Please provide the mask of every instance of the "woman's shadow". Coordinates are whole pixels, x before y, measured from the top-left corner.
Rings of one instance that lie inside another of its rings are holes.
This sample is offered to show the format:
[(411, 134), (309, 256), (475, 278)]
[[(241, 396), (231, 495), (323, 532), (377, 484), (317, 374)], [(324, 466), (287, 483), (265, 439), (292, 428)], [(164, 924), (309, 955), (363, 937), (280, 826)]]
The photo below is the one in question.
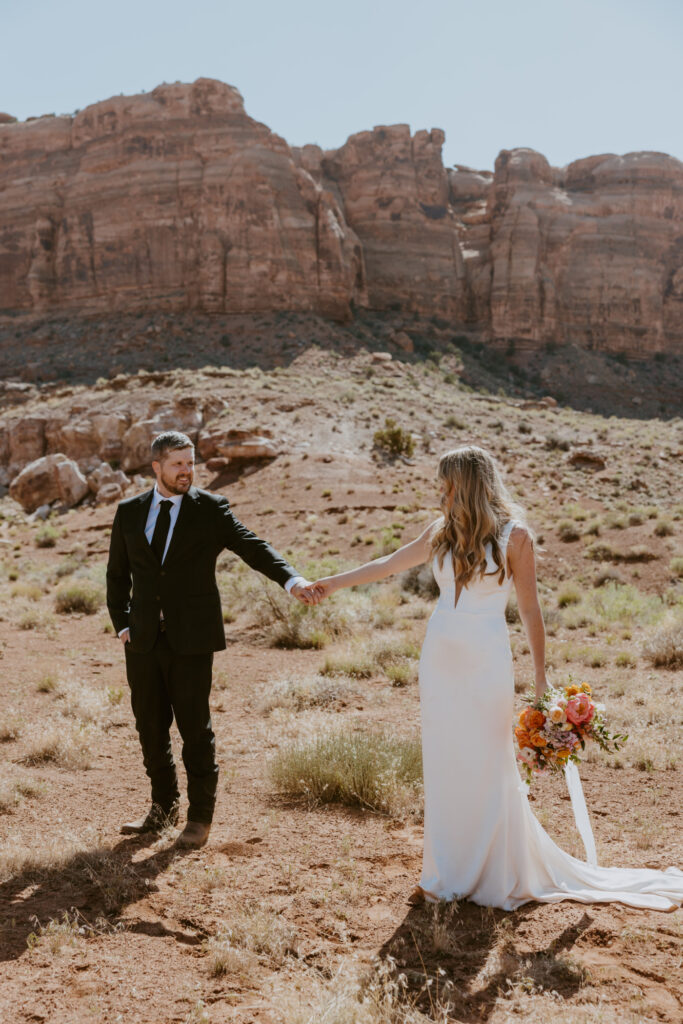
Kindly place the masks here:
[(555, 991), (562, 999), (572, 996), (585, 982), (585, 972), (566, 955), (582, 933), (590, 927), (593, 919), (585, 912), (579, 921), (567, 927), (543, 949), (532, 952), (522, 952), (518, 949), (527, 923), (531, 923), (537, 904), (528, 904), (513, 912), (480, 906), (465, 900), (460, 902), (421, 905), (411, 909), (378, 953), (381, 958), (394, 960), (397, 971), (405, 975), (410, 999), (415, 999), (423, 1011), (436, 1010), (439, 999), (452, 1005), (450, 1011), (463, 1024), (478, 1024), (489, 1019), (501, 995), (518, 986), (524, 991)]
[[(177, 858), (188, 852), (173, 845), (156, 850), (144, 859), (140, 859), (140, 851), (151, 844), (147, 837), (134, 836), (120, 841), (114, 846), (73, 853), (53, 866), (39, 867), (28, 866), (0, 885), (0, 962), (16, 959), (26, 951), (29, 936), (48, 921), (63, 918), (64, 913), (77, 912), (79, 921), (97, 922), (99, 918), (107, 926), (113, 926), (125, 907), (136, 902), (156, 889), (154, 880)], [(160, 923), (126, 922), (126, 929), (159, 934)], [(200, 940), (186, 934), (172, 932), (178, 940), (193, 943)]]

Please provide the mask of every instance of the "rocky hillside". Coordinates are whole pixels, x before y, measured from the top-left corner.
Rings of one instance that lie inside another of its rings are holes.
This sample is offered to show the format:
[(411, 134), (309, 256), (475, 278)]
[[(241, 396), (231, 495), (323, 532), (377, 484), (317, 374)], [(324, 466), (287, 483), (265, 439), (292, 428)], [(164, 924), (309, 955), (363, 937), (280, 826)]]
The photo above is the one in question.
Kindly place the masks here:
[(46, 116), (19, 123), (0, 116), (0, 331), (7, 342), (7, 328), (28, 315), (150, 313), (254, 314), (290, 310), (347, 322), (359, 311), (442, 317), (473, 340), (535, 349), (565, 345), (636, 356), (683, 351), (683, 164), (659, 152), (593, 156), (558, 169), (528, 148), (500, 152), (493, 172), (443, 166), (441, 129), (411, 133), (407, 125), (379, 127), (353, 135), (338, 149), (296, 148), (247, 115), (236, 88), (203, 78), (192, 84), (161, 85), (150, 94), (109, 99), (70, 116)]

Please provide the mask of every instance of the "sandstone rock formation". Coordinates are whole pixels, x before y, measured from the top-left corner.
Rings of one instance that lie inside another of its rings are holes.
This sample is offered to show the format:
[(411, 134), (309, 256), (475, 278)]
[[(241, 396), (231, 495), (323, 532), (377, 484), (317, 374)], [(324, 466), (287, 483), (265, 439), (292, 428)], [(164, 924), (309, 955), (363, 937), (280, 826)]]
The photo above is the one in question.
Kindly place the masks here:
[(42, 505), (58, 501), (69, 508), (77, 504), (89, 492), (88, 484), (77, 464), (60, 452), (38, 459), (26, 465), (10, 485), (10, 496), (21, 504), (25, 511), (32, 512)]
[(192, 85), (163, 85), (146, 95), (113, 98), (87, 108), (73, 117), (45, 117), (29, 122), (0, 125), (0, 287), (3, 308), (15, 310), (75, 309), (89, 311), (155, 308), (253, 312), (266, 308), (299, 308), (344, 318), (353, 299), (362, 299), (363, 286), (359, 247), (333, 196), (296, 165), (285, 141), (245, 114), (242, 97), (232, 86), (201, 78)]
[[(295, 148), (247, 115), (236, 88), (201, 78), (191, 85), (163, 85), (146, 95), (112, 98), (69, 117), (45, 117), (17, 124), (0, 119), (0, 313), (93, 312), (151, 310), (247, 313), (289, 309), (348, 320), (356, 307), (440, 316), (453, 328), (491, 341), (530, 347), (567, 344), (638, 355), (683, 349), (683, 163), (659, 152), (594, 156), (554, 169), (541, 154), (526, 148), (500, 152), (493, 172), (442, 166), (442, 130), (411, 132), (407, 125), (382, 126), (353, 135), (339, 149)], [(14, 440), (15, 452), (41, 447), (39, 423)], [(111, 459), (126, 431), (113, 437)], [(408, 335), (395, 343), (410, 352)]]
[[(210, 395), (186, 393), (150, 396), (146, 392), (146, 379), (157, 379), (149, 374), (134, 380), (125, 396), (109, 390), (105, 400), (93, 391), (85, 397), (67, 398), (43, 412), (28, 408), (25, 414), (16, 410), (0, 420), (0, 486), (11, 483), (10, 491), (25, 508), (34, 503), (33, 492), (41, 499), (33, 507), (60, 499), (66, 504), (72, 503), (69, 490), (71, 486), (78, 502), (90, 489), (99, 501), (116, 500), (115, 486), (122, 494), (128, 482), (127, 474), (150, 467), (150, 444), (156, 435), (166, 429), (183, 429), (194, 443), (210, 419), (223, 410), (223, 402)], [(63, 459), (76, 467), (79, 476), (77, 484), (70, 483), (62, 466)], [(226, 428), (222, 426), (216, 435), (219, 440), (226, 440)], [(37, 409), (44, 409), (44, 403), (35, 402)], [(118, 464), (120, 469), (114, 470), (111, 463)]]
[(130, 482), (128, 476), (121, 470), (114, 470), (109, 463), (103, 462), (88, 475), (87, 481), (89, 489), (95, 496), (98, 503), (107, 503), (120, 500)]

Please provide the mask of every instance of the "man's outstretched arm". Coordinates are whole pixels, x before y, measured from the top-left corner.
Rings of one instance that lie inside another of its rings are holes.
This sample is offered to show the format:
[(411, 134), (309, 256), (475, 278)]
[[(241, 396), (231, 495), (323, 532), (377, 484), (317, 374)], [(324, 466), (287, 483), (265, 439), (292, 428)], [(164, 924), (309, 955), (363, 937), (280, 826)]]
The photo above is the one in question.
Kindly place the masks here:
[(301, 602), (307, 604), (317, 603), (317, 595), (308, 591), (309, 583), (267, 542), (258, 537), (236, 518), (232, 512), (227, 499), (222, 499), (218, 506), (221, 518), (221, 536), (224, 546), (236, 554), (252, 568), (278, 583)]

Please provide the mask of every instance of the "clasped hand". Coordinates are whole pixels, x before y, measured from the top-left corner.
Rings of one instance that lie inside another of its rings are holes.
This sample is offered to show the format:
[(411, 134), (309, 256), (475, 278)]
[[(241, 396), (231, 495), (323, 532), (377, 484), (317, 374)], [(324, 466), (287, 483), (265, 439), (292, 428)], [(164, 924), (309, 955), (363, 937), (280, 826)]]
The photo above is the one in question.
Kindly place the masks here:
[(326, 597), (328, 597), (333, 592), (332, 577), (327, 577), (314, 582), (307, 582), (298, 584), (291, 589), (291, 594), (304, 604), (309, 605), (317, 605)]

